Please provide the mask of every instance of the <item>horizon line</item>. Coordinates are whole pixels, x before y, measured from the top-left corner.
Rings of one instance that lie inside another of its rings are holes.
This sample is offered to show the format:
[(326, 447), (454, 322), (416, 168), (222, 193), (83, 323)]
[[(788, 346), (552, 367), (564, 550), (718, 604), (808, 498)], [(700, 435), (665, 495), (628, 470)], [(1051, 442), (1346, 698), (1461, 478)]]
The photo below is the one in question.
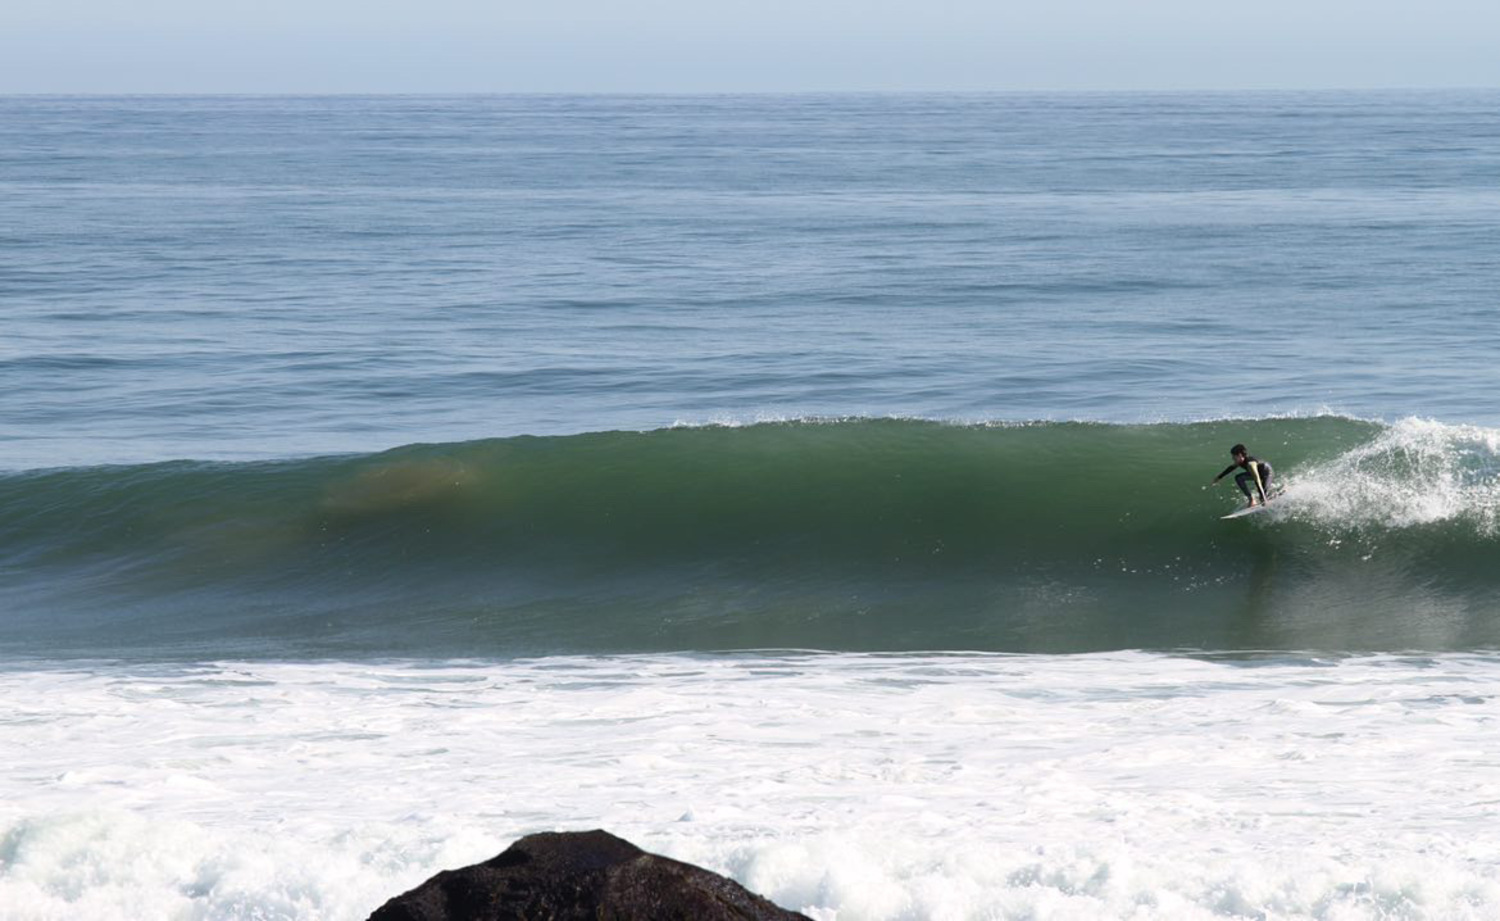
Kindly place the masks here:
[(1203, 95), (1328, 93), (1333, 94), (1478, 92), (1500, 92), (1500, 85), (1393, 85), (1387, 86), (1225, 87), (1096, 88), (1092, 87), (1048, 88), (942, 89), (877, 89), (645, 90), (264, 90), (35, 91), (0, 90), (0, 98), (131, 98), (152, 97), (175, 98), (425, 98), (482, 97), (669, 97), (822, 96), (976, 96), (1029, 95)]

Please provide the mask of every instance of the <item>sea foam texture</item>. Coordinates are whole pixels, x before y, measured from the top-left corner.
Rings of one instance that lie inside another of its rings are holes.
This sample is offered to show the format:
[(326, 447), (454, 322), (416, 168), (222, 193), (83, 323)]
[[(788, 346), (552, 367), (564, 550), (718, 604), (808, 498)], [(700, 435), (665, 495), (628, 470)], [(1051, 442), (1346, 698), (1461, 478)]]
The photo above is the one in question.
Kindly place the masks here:
[(1500, 714), (1500, 658), (1490, 655), (1241, 658), (1232, 660), (1122, 653), (1096, 656), (828, 655), (643, 656), (433, 664), (223, 664), (138, 671), (76, 665), (0, 675), (7, 771), (0, 778), (0, 902), (8, 919), (355, 919), (440, 869), (485, 859), (529, 831), (604, 827), (651, 850), (724, 872), (779, 903), (825, 921), (1014, 918), (1486, 919), (1500, 913), (1500, 762), (1490, 738)]

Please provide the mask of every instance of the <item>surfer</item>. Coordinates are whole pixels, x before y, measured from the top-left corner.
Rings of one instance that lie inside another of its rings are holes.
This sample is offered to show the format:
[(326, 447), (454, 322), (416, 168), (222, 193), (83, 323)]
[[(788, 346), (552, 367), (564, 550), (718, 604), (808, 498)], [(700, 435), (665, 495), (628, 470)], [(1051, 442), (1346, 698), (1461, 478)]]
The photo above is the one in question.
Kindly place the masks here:
[(1244, 470), (1235, 477), (1236, 484), (1249, 501), (1247, 507), (1254, 507), (1267, 501), (1270, 493), (1273, 473), (1271, 464), (1249, 455), (1243, 444), (1236, 444), (1230, 450), (1233, 462), (1214, 478), (1210, 485), (1215, 485), (1225, 476), (1238, 467)]

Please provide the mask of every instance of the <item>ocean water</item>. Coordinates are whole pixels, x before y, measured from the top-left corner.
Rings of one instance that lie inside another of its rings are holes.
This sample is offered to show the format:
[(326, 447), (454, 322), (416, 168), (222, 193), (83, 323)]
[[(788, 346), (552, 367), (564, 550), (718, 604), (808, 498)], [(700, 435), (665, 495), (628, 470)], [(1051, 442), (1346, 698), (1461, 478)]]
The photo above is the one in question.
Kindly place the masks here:
[[(356, 919), (437, 871), (488, 858), (528, 831), (604, 827), (646, 848), (711, 867), (818, 921), (1027, 918), (1486, 919), (1500, 914), (1500, 476), (1500, 260), (1500, 92), (489, 97), (0, 97), (0, 788), (0, 918)], [(1231, 482), (1207, 487), (1236, 441), (1273, 464), (1283, 493), (1264, 515), (1223, 522), (1240, 500)]]

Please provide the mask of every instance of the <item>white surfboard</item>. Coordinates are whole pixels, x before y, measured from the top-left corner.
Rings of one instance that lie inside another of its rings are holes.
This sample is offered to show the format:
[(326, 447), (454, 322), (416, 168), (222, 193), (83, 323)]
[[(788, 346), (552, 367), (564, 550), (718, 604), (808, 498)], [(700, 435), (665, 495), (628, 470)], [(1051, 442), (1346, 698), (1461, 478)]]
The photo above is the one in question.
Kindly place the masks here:
[(1269, 504), (1264, 502), (1254, 506), (1241, 508), (1229, 514), (1222, 516), (1220, 520), (1226, 520), (1239, 518), (1261, 512), (1268, 508)]

